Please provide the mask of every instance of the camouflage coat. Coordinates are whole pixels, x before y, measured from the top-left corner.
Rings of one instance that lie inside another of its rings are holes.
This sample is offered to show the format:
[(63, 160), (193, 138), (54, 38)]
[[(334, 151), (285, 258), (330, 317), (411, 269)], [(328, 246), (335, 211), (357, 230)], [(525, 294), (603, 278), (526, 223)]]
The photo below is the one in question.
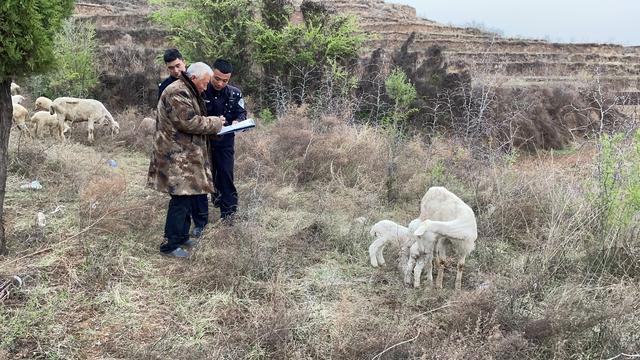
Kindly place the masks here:
[(193, 195), (210, 193), (214, 192), (207, 140), (209, 134), (215, 134), (221, 129), (224, 119), (220, 117), (207, 117), (204, 103), (194, 84), (183, 73), (178, 80), (169, 85), (163, 92), (159, 100), (157, 110), (157, 128), (154, 138), (154, 145), (149, 168), (147, 186), (156, 190), (174, 195)]

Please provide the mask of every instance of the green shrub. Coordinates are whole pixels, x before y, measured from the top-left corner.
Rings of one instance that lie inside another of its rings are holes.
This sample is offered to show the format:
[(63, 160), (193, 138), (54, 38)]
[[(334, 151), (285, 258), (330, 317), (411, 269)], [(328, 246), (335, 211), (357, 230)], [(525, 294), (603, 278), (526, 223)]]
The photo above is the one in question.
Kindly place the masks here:
[(31, 82), (34, 94), (54, 98), (60, 96), (68, 96), (84, 98), (88, 97), (99, 81), (98, 77), (99, 73), (97, 66), (97, 42), (95, 38), (95, 26), (90, 23), (69, 18), (63, 25), (61, 32), (56, 35), (54, 48), (55, 64), (53, 70), (45, 74), (34, 76)]

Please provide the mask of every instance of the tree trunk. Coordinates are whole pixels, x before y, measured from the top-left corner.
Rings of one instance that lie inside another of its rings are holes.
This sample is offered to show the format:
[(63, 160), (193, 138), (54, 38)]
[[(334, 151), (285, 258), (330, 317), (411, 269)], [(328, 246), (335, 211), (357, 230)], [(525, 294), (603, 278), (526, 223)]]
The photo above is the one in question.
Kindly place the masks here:
[(0, 79), (0, 255), (7, 253), (4, 220), (4, 204), (7, 175), (8, 151), (8, 144), (12, 122), (13, 110), (10, 91), (11, 79)]

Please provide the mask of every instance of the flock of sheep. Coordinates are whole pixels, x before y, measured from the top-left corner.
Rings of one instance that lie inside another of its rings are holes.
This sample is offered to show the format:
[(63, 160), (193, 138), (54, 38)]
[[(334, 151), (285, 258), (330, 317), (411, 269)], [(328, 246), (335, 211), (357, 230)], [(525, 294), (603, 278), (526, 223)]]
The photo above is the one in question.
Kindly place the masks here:
[(455, 289), (460, 290), (463, 271), (466, 257), (474, 250), (477, 237), (477, 227), (475, 215), (470, 206), (444, 187), (431, 187), (422, 198), (419, 217), (411, 222), (407, 228), (389, 220), (382, 220), (373, 225), (370, 234), (375, 238), (369, 248), (370, 264), (375, 267), (385, 265), (383, 254), (384, 247), (392, 241), (398, 242), (399, 248), (399, 269), (404, 272), (404, 282), (410, 286), (413, 276), (413, 287), (419, 287), (422, 272), (425, 265), (427, 277), (430, 287), (433, 283), (432, 270), (434, 253), (438, 271), (436, 282), (436, 288), (442, 288), (445, 261), (447, 248), (451, 246), (457, 255), (458, 261)]
[(21, 132), (30, 138), (34, 132), (36, 137), (41, 138), (47, 129), (50, 135), (64, 141), (66, 132), (70, 129), (70, 123), (87, 121), (88, 137), (89, 142), (94, 142), (94, 124), (111, 126), (112, 136), (120, 131), (119, 125), (101, 102), (93, 99), (84, 99), (68, 97), (59, 97), (52, 101), (45, 97), (37, 98), (34, 105), (34, 114), (28, 119), (29, 111), (22, 104), (25, 100), (24, 96), (18, 94), (20, 89), (18, 85), (12, 82), (11, 87), (13, 110), (13, 121)]

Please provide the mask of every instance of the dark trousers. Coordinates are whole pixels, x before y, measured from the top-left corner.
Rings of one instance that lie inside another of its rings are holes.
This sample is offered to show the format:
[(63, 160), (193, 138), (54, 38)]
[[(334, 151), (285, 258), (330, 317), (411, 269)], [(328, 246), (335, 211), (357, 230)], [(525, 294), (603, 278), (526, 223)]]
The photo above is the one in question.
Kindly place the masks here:
[(203, 228), (207, 225), (208, 221), (208, 209), (207, 194), (203, 194), (199, 195), (192, 195), (192, 206), (191, 217), (194, 223), (194, 227), (198, 227)]
[(219, 207), (222, 219), (229, 217), (237, 211), (238, 201), (238, 194), (233, 182), (234, 180), (233, 170), (234, 166), (234, 149), (232, 145), (227, 147), (210, 147), (212, 152), (212, 174), (213, 174), (216, 192), (212, 194), (212, 201), (215, 207)]
[(189, 231), (191, 220), (190, 215), (192, 211), (192, 206), (194, 199), (197, 195), (171, 195), (171, 198), (169, 202), (165, 224), (164, 234), (165, 242), (160, 247), (160, 251), (167, 253), (174, 250), (189, 239)]

